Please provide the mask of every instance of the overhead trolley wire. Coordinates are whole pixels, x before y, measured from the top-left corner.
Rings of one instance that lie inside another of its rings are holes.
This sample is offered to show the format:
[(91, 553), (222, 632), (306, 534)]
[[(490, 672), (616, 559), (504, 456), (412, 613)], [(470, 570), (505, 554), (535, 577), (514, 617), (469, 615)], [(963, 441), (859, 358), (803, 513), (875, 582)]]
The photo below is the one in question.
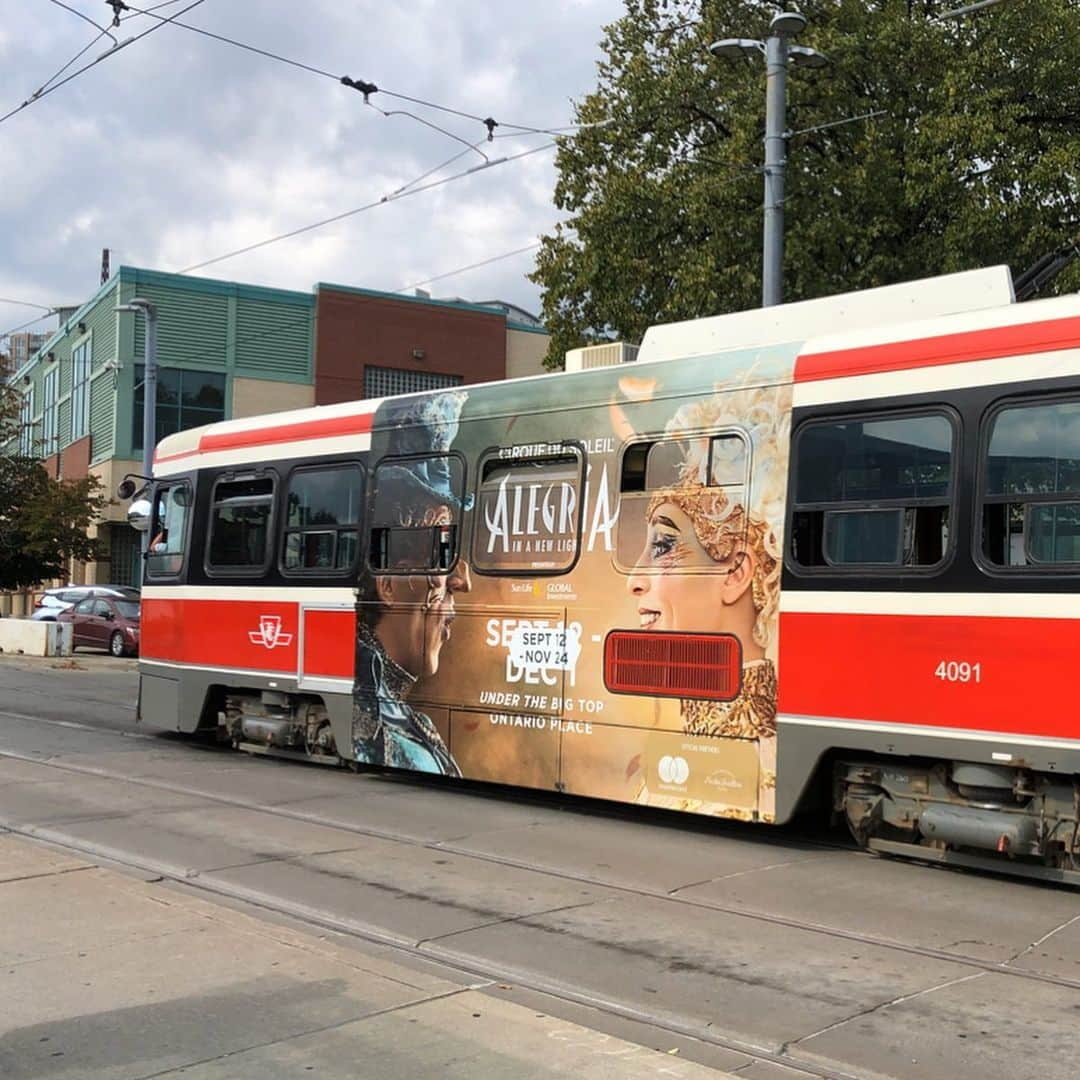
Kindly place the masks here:
[[(546, 144), (515, 154), (495, 159), (440, 179), (417, 186), (415, 180), (378, 199), (366, 204), (248, 245), (241, 248), (176, 271), (180, 274), (186, 274), (314, 230), (376, 208), (376, 207), (436, 188), (484, 170), (524, 158), (554, 147), (555, 143)], [(431, 171), (423, 175), (430, 175)]]
[[(318, 67), (222, 34), (176, 20), (182, 11), (169, 19), (174, 25), (217, 41), (335, 82), (363, 93), (367, 104), (370, 95), (375, 93), (489, 126), (489, 133), (496, 127), (508, 128), (521, 133), (552, 134), (560, 130), (498, 121), (446, 105), (390, 90), (368, 81), (334, 73)], [(165, 17), (154, 14), (154, 8), (143, 9), (125, 5), (133, 13), (161, 19)]]
[(530, 244), (451, 271), (445, 272), (430, 278), (407, 285), (394, 291), (403, 292), (449, 278), (465, 272), (480, 268), (535, 249), (541, 245), (541, 241), (536, 241)]
[(0, 332), (0, 338), (6, 338), (39, 322), (56, 314), (56, 308), (46, 313), (8, 330)]
[(0, 303), (5, 303), (20, 306), (39, 308), (51, 314), (57, 310), (55, 307), (40, 304), (32, 302), (4, 297), (0, 297)]
[[(119, 51), (165, 26), (171, 24), (173, 20), (200, 5), (205, 0), (195, 0), (172, 16), (152, 16), (160, 21), (142, 32), (120, 42), (88, 63), (77, 69), (59, 82), (53, 82), (57, 75), (53, 76), (52, 85), (46, 84), (18, 106), (0, 117), (1, 124), (19, 112), (52, 93), (98, 64), (114, 55)], [(58, 75), (73, 63), (77, 56), (56, 74)]]
[(60, 7), (84, 21), (88, 23), (100, 31), (100, 36), (108, 36), (113, 38), (115, 45), (115, 39), (108, 28), (101, 26), (84, 13), (72, 7), (61, 0), (49, 0), (55, 5)]

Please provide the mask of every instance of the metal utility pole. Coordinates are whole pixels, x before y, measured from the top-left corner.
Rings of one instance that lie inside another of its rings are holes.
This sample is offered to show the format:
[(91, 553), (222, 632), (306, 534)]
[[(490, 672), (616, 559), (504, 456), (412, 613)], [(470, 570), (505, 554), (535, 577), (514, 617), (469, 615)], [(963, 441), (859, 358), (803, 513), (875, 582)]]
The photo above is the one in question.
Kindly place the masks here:
[[(116, 310), (122, 312), (142, 312), (146, 318), (146, 329), (144, 343), (144, 402), (142, 471), (145, 478), (152, 477), (156, 424), (157, 344), (157, 307), (147, 299), (135, 298), (125, 303), (117, 306)], [(144, 555), (148, 548), (150, 538), (149, 531), (143, 531), (142, 536), (142, 550)]]
[(714, 56), (733, 58), (756, 54), (764, 55), (767, 69), (764, 194), (762, 306), (774, 306), (783, 303), (784, 207), (786, 156), (786, 87), (789, 62), (798, 66), (817, 68), (827, 64), (826, 56), (815, 50), (789, 43), (806, 27), (806, 18), (798, 12), (781, 12), (771, 20), (769, 37), (764, 41), (736, 38), (717, 41), (708, 48)]

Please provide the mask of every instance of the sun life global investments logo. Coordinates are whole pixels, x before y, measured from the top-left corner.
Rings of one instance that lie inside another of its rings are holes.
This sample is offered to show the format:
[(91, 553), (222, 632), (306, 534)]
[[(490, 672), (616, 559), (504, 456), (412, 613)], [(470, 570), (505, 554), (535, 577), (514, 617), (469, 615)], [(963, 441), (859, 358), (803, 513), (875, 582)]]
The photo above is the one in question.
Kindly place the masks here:
[(288, 646), (293, 638), (294, 634), (281, 631), (281, 615), (260, 615), (259, 620), (259, 629), (248, 632), (250, 641), (254, 644), (263, 646), (268, 649)]
[(658, 763), (658, 775), (662, 785), (671, 786), (683, 787), (688, 779), (690, 772), (689, 766), (685, 758), (678, 756), (664, 755)]

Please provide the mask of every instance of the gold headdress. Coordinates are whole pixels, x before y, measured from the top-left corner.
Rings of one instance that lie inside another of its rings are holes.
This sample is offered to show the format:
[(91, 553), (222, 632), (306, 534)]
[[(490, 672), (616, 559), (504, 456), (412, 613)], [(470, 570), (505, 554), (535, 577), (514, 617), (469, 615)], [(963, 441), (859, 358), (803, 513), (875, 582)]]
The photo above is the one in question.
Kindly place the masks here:
[[(683, 437), (685, 454), (673, 486), (655, 494), (649, 503), (649, 515), (662, 503), (671, 502), (688, 515), (699, 543), (716, 562), (730, 562), (742, 547), (754, 554), (755, 566), (751, 588), (755, 613), (754, 640), (763, 648), (768, 648), (778, 605), (783, 542), (783, 511), (790, 426), (791, 390), (789, 385), (746, 386), (753, 373), (749, 371), (734, 389), (731, 383), (717, 384), (713, 397), (681, 407), (665, 427), (668, 434)], [(709, 483), (710, 435), (695, 433), (725, 428), (750, 434), (752, 468), (748, 488), (718, 487)]]

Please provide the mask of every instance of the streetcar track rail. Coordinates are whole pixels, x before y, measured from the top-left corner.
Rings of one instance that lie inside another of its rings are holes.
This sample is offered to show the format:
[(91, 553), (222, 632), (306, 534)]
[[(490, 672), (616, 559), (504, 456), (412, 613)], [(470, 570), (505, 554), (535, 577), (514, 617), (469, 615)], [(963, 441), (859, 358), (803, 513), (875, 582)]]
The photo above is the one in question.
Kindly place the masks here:
[[(229, 883), (208, 879), (171, 864), (79, 839), (57, 830), (0, 821), (0, 830), (153, 876), (150, 880), (164, 880), (206, 895), (237, 901), (266, 912), (387, 948), (416, 960), (439, 965), (447, 970), (494, 984), (508, 985), (548, 996), (566, 1004), (587, 1007), (604, 1014), (746, 1056), (752, 1060), (740, 1068), (759, 1060), (823, 1080), (860, 1080), (857, 1075), (792, 1055), (783, 1048), (778, 1051), (713, 1031), (708, 1026), (682, 1022), (676, 1018), (585, 991), (532, 970), (475, 958), (430, 939), (417, 942), (364, 922)], [(0, 750), (0, 757), (14, 756)]]
[[(134, 777), (110, 770), (49, 760), (0, 747), (0, 758), (9, 758), (60, 770), (198, 798), (236, 808), (444, 854), (452, 854), (504, 867), (539, 873), (576, 884), (592, 886), (614, 892), (717, 913), (928, 959), (951, 963), (983, 972), (1074, 990), (1080, 989), (1080, 981), (1039, 971), (1012, 967), (1011, 960), (995, 961), (781, 915), (718, 902), (675, 895), (693, 882), (668, 891), (526, 862), (504, 855), (482, 852), (451, 841), (427, 840), (392, 830), (346, 822), (317, 813), (268, 804), (154, 778)], [(190, 883), (214, 871), (170, 866), (162, 875)], [(12, 825), (0, 818), (0, 827), (60, 842), (30, 831), (36, 826)], [(280, 856), (278, 861), (301, 865), (304, 856)], [(868, 859), (874, 855), (851, 848), (843, 849), (832, 847)], [(108, 816), (104, 813), (80, 819), (81, 823)], [(108, 854), (113, 861), (124, 861)]]

